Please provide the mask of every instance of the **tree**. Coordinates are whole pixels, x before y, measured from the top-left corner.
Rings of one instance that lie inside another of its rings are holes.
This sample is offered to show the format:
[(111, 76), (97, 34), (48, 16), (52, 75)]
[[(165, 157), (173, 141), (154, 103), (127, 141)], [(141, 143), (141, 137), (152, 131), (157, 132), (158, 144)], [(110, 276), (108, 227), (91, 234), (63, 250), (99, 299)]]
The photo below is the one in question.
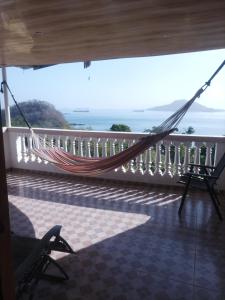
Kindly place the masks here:
[[(19, 106), (24, 114), (27, 120), (32, 127), (51, 128), (57, 128), (70, 129), (69, 125), (61, 112), (57, 111), (53, 105), (45, 101), (35, 100), (30, 100), (23, 102), (19, 103)], [(26, 125), (16, 105), (15, 105), (10, 108), (11, 116), (12, 126), (21, 127), (27, 126)], [(3, 120), (4, 123), (4, 117)]]
[(149, 133), (159, 133), (158, 127), (157, 126), (153, 126), (152, 129), (145, 129), (144, 132)]
[(192, 134), (196, 131), (195, 130), (192, 126), (190, 126), (186, 129), (185, 130), (185, 131), (181, 133), (184, 134)]
[(113, 124), (110, 129), (110, 131), (114, 131), (127, 132), (131, 132), (131, 128), (128, 126), (124, 124)]

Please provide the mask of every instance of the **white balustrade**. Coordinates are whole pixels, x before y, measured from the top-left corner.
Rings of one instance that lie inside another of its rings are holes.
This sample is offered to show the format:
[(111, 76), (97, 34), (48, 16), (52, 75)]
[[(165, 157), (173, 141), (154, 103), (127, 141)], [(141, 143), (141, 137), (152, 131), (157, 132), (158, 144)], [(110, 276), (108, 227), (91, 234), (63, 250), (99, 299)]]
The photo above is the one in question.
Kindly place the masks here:
[[(152, 146), (127, 164), (115, 170), (101, 176), (105, 178), (112, 178), (120, 180), (147, 182), (167, 184), (175, 184), (180, 174), (188, 170), (188, 164), (191, 162), (209, 165), (215, 165), (225, 150), (225, 137), (219, 136), (210, 137), (208, 136), (184, 135), (173, 134), (167, 137), (163, 140)], [(43, 138), (45, 148), (49, 144), (53, 146), (59, 147), (75, 155), (90, 157), (106, 157), (111, 156), (131, 146), (147, 134), (133, 133), (109, 132), (81, 131), (46, 129), (35, 129), (34, 132)], [(11, 127), (11, 128), (4, 129), (5, 145), (7, 153), (7, 167), (46, 171), (50, 172), (63, 172), (46, 162), (37, 157), (31, 152), (32, 146), (32, 140), (28, 129)], [(224, 185), (224, 178), (221, 184)]]

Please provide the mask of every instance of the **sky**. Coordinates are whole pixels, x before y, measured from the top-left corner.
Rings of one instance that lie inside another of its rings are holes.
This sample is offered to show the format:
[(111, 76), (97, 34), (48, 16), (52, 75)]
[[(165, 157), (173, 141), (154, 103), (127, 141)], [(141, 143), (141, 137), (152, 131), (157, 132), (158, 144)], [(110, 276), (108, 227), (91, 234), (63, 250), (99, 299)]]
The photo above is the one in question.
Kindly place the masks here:
[[(82, 108), (97, 109), (144, 109), (156, 106), (167, 104), (175, 100), (184, 99), (189, 100), (195, 93), (211, 76), (214, 72), (225, 59), (225, 49), (219, 50), (172, 55), (150, 57), (119, 59), (99, 61), (93, 61), (88, 69), (83, 69), (83, 63), (73, 63), (57, 65), (38, 70), (24, 70), (12, 67), (7, 68), (7, 79), (15, 97), (18, 102), (34, 99), (47, 101), (53, 104), (59, 110)], [(211, 86), (197, 101), (201, 104), (214, 108), (225, 109), (225, 66), (212, 82)], [(11, 99), (9, 104), (13, 104)]]

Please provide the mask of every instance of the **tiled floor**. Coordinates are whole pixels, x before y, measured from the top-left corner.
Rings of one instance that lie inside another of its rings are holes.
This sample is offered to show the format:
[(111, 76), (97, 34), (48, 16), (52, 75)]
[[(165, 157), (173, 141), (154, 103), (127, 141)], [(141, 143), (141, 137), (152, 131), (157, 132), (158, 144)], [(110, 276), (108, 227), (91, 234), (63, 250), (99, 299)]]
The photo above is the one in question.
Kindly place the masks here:
[[(178, 217), (177, 213), (180, 201), (181, 189), (175, 188), (143, 186), (135, 184), (117, 183), (100, 180), (82, 179), (74, 177), (49, 176), (23, 172), (13, 171), (8, 174), (8, 182), (10, 205), (11, 226), (13, 231), (21, 235), (42, 237), (45, 232), (55, 224), (63, 225), (62, 235), (72, 246), (78, 254), (57, 257), (59, 262), (69, 274), (70, 280), (64, 283), (56, 283), (42, 282), (39, 286), (35, 299), (62, 300), (88, 299), (116, 300), (163, 299), (191, 299), (200, 300), (225, 299), (225, 222), (220, 222), (206, 193), (192, 193), (187, 200), (183, 212), (182, 218)], [(224, 206), (222, 202), (222, 211), (225, 216)]]

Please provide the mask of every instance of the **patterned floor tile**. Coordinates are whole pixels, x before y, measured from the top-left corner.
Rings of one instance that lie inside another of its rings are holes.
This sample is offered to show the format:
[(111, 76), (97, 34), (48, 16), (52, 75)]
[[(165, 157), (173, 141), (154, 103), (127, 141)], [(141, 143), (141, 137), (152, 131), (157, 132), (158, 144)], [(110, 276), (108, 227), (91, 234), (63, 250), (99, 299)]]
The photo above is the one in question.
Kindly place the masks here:
[(70, 279), (63, 283), (53, 283), (41, 281), (35, 295), (36, 299), (51, 300), (73, 300), (77, 299), (92, 300), (106, 300), (173, 299), (218, 299), (223, 293), (225, 281), (224, 266), (224, 224), (219, 222), (206, 192), (192, 193), (188, 196), (181, 218), (177, 213), (179, 206), (182, 189), (167, 187), (147, 186), (67, 176), (51, 175), (46, 175), (22, 171), (8, 172), (8, 188), (9, 192), (11, 227), (14, 232), (20, 235), (41, 238), (54, 224), (62, 224), (62, 236), (71, 244), (77, 255), (68, 255), (53, 253), (58, 262), (68, 273)]
[(219, 251), (217, 248), (207, 247), (197, 247), (196, 257), (195, 274), (194, 283), (196, 286), (203, 287), (207, 287), (208, 289), (225, 291), (225, 249)]
[(193, 300), (224, 300), (225, 298), (225, 291), (221, 290), (222, 289), (215, 290), (211, 290), (207, 288), (194, 287), (194, 289)]

